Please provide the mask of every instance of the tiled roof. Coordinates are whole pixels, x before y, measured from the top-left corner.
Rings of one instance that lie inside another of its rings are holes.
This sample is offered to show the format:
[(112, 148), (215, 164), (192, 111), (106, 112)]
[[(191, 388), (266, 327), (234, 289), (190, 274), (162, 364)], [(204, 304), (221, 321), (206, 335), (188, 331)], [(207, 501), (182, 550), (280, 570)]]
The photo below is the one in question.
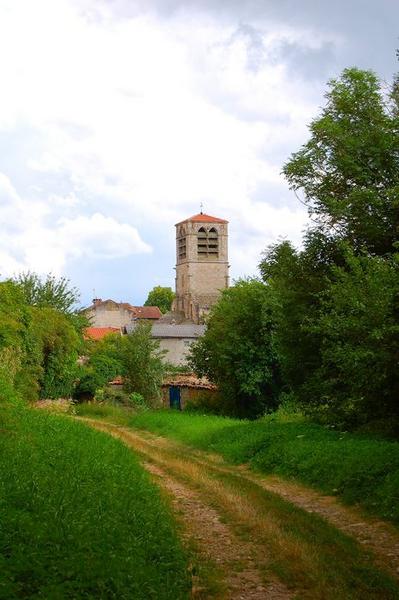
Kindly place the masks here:
[(199, 325), (191, 323), (183, 324), (173, 324), (155, 323), (152, 327), (152, 336), (156, 338), (192, 338), (196, 339), (204, 334), (206, 329), (205, 325)]
[(177, 225), (179, 225), (188, 222), (205, 222), (210, 223), (208, 222), (223, 223), (228, 223), (228, 221), (223, 219), (211, 216), (203, 213), (198, 213), (200, 214), (195, 215), (176, 224)]
[(218, 387), (205, 378), (201, 378), (197, 377), (194, 373), (188, 373), (186, 374), (180, 374), (167, 376), (162, 382), (162, 386), (169, 386), (186, 387), (214, 390)]
[(85, 339), (98, 340), (103, 339), (107, 335), (114, 333), (120, 333), (120, 329), (113, 327), (89, 327), (85, 329), (84, 336)]
[(144, 306), (140, 307), (131, 307), (135, 317), (141, 319), (160, 319), (162, 315), (160, 309), (156, 306)]

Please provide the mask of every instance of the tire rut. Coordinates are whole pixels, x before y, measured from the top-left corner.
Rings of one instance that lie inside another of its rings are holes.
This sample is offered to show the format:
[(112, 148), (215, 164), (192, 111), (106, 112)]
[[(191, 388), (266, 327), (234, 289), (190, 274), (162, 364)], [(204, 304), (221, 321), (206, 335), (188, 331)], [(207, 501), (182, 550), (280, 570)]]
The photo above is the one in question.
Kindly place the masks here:
[[(222, 596), (203, 596), (200, 587), (198, 595), (194, 585), (194, 598), (206, 598), (251, 599), (272, 598), (281, 599), (294, 597), (300, 590), (293, 591), (274, 577), (268, 566), (273, 557), (268, 556), (268, 546), (256, 535), (247, 543), (237, 533), (236, 525), (244, 524), (249, 516), (237, 507), (233, 518), (234, 530), (221, 521), (219, 509), (221, 491), (228, 500), (228, 491), (217, 478), (226, 475), (241, 479), (281, 498), (309, 513), (318, 515), (338, 529), (360, 542), (365, 550), (372, 550), (377, 565), (399, 579), (399, 534), (394, 527), (382, 521), (367, 517), (355, 508), (343, 507), (334, 497), (326, 496), (298, 484), (283, 480), (275, 476), (263, 477), (251, 471), (245, 466), (233, 466), (226, 464), (222, 457), (193, 449), (164, 437), (95, 420), (82, 418), (89, 424), (122, 440), (144, 457), (144, 467), (157, 478), (157, 483), (168, 493), (177, 512), (181, 514), (183, 527), (196, 542), (202, 555), (221, 567), (228, 593)], [(212, 501), (210, 480), (214, 486), (216, 503)], [(233, 504), (236, 500), (232, 495), (228, 501)]]

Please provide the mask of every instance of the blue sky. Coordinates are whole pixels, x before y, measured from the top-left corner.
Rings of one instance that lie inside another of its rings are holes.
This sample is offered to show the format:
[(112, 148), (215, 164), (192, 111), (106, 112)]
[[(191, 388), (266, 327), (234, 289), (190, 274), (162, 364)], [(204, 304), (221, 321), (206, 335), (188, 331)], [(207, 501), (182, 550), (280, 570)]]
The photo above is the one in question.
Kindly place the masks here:
[(392, 1), (287, 1), (147, 0), (1, 0), (0, 5), (0, 221), (0, 274), (4, 277), (25, 270), (66, 275), (81, 289), (83, 305), (95, 295), (141, 304), (153, 285), (174, 285), (174, 223), (198, 212), (201, 201), (207, 213), (230, 220), (230, 258), (232, 278), (255, 274), (262, 249), (281, 238), (289, 238), (298, 244), (307, 221), (306, 212), (287, 186), (281, 174), (282, 164), (308, 139), (307, 125), (320, 111), (328, 79), (339, 75), (343, 68), (354, 65), (375, 70), (388, 85), (398, 67), (394, 52), (398, 45), (399, 4)]

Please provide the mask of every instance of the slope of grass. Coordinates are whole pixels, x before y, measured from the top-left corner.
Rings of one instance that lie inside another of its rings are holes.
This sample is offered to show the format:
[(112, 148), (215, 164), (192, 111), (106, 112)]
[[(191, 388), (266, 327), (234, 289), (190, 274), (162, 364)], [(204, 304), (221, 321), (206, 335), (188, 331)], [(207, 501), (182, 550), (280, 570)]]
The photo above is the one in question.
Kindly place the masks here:
[(78, 599), (82, 598), (149, 599), (173, 599), (188, 598), (187, 558), (180, 546), (172, 519), (157, 490), (127, 447), (109, 436), (68, 418), (18, 407), (0, 409), (0, 598), (6, 600), (25, 598)]
[(399, 443), (368, 438), (336, 432), (297, 417), (288, 418), (277, 413), (256, 421), (241, 421), (219, 417), (167, 411), (150, 411), (132, 416), (130, 422), (132, 426), (168, 436), (197, 448), (219, 453), (234, 464), (247, 462), (256, 470), (294, 478), (329, 493), (338, 495), (348, 503), (359, 503), (375, 514), (399, 524)]

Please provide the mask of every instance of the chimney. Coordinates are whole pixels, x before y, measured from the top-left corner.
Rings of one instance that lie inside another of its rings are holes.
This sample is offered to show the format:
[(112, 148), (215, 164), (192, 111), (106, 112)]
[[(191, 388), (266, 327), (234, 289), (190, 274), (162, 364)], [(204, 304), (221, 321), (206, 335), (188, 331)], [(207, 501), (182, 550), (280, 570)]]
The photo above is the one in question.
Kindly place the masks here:
[(95, 306), (101, 303), (102, 301), (102, 299), (100, 298), (94, 298), (92, 301), (93, 305)]

